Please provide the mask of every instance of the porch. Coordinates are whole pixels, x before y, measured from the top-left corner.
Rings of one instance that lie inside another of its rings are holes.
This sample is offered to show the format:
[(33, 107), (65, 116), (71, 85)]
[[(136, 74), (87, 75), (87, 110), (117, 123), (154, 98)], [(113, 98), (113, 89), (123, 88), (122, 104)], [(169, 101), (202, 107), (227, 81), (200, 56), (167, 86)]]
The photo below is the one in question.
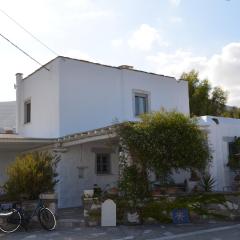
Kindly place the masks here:
[(29, 138), (25, 138), (16, 134), (0, 134), (0, 187), (5, 182), (7, 178), (6, 174), (6, 170), (9, 165), (10, 164), (14, 161), (17, 155), (36, 149), (39, 149), (53, 144), (57, 141), (55, 139), (51, 139)]
[(98, 184), (103, 189), (109, 184), (114, 184), (117, 182), (119, 174), (118, 173), (118, 148), (116, 135), (112, 133), (112, 128), (108, 127), (77, 134), (75, 134), (56, 139), (28, 138), (22, 137), (16, 134), (0, 134), (0, 187), (7, 180), (6, 169), (15, 159), (17, 155), (34, 151), (51, 151), (59, 155), (61, 160), (58, 164), (58, 179), (59, 181), (56, 187), (56, 192), (58, 196), (58, 208), (77, 207), (82, 206), (82, 200), (83, 190), (88, 189), (92, 189), (94, 184)]

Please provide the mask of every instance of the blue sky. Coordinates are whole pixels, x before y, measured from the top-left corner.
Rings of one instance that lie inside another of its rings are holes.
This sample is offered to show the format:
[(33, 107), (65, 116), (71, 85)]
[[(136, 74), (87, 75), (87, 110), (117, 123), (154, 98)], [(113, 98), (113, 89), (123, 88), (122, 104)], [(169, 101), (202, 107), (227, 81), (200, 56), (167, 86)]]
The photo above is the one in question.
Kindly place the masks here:
[[(43, 0), (39, 1), (25, 0), (0, 1), (0, 8), (6, 12), (50, 47), (61, 55), (114, 65), (129, 64), (136, 68), (168, 75), (179, 77), (183, 71), (188, 71), (194, 68), (198, 70), (202, 78), (208, 77), (212, 84), (221, 86), (229, 92), (229, 104), (240, 105), (240, 85), (239, 81), (240, 71), (240, 33), (239, 29), (240, 17), (239, 11), (240, 7), (240, 0), (234, 0), (129, 0)], [(15, 93), (13, 87), (16, 72), (22, 72), (25, 76), (35, 70), (38, 66), (4, 40), (0, 38), (0, 101), (15, 100)], [(0, 32), (17, 44), (43, 64), (56, 56), (25, 33), (0, 12)]]

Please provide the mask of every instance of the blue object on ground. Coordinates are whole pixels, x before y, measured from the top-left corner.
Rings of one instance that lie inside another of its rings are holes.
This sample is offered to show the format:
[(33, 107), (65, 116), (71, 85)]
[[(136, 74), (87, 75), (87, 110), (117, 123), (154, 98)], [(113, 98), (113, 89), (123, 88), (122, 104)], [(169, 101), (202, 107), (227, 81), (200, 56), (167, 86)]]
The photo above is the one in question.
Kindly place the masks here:
[(182, 209), (175, 209), (172, 211), (172, 215), (173, 223), (176, 224), (183, 224), (188, 223), (190, 222), (189, 218), (189, 214), (188, 209), (184, 208)]

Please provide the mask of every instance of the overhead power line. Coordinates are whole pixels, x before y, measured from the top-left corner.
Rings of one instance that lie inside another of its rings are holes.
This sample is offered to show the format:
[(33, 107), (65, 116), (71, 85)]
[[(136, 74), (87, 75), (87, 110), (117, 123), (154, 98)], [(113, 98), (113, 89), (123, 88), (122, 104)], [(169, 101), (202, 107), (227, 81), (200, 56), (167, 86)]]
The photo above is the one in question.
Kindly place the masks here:
[(57, 56), (59, 56), (59, 54), (57, 53), (49, 47), (43, 42), (35, 36), (28, 30), (14, 19), (4, 11), (1, 8), (0, 10), (1, 12), (13, 22), (19, 27), (23, 30), (38, 42), (43, 46), (49, 50), (50, 51)]
[(34, 58), (19, 47), (3, 35), (0, 33), (0, 36), (10, 43), (12, 45), (23, 53), (31, 59), (37, 63), (42, 67), (49, 71), (51, 71), (43, 65)]

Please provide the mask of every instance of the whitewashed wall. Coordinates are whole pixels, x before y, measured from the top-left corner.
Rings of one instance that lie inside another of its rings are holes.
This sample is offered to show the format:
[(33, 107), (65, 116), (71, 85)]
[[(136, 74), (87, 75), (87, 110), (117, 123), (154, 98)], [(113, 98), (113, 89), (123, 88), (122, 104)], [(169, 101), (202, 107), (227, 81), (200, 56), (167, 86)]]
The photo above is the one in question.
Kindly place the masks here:
[[(209, 145), (212, 151), (212, 163), (210, 167), (210, 174), (214, 177), (216, 181), (215, 190), (222, 191), (224, 187), (231, 186), (233, 181), (233, 177), (234, 175), (227, 165), (229, 152), (228, 147), (228, 142), (231, 142), (235, 136), (240, 137), (240, 120), (238, 119), (227, 118), (210, 116), (204, 116), (199, 118), (199, 125), (208, 131), (208, 139)], [(211, 119), (216, 118), (219, 122), (219, 125)]]
[(186, 81), (177, 82), (174, 78), (130, 70), (108, 67), (96, 64), (79, 61), (66, 58), (61, 58), (59, 67), (60, 71), (60, 135), (65, 135), (71, 133), (88, 130), (105, 126), (110, 125), (117, 119), (118, 121), (133, 120), (137, 120), (134, 115), (133, 90), (138, 90), (150, 92), (150, 110), (155, 111), (165, 108), (167, 110), (177, 110), (185, 114), (189, 114), (188, 86)]
[[(58, 77), (59, 73), (58, 68), (58, 58), (46, 65), (49, 71), (44, 68), (38, 70), (20, 82), (17, 87), (17, 111), (17, 116), (18, 134), (29, 137), (35, 137), (50, 138), (59, 136), (59, 84)], [(24, 125), (24, 101), (29, 99), (31, 100), (31, 122)]]
[[(134, 115), (133, 90), (147, 91), (150, 95), (150, 110), (155, 111), (165, 108), (167, 110), (176, 110), (185, 114), (189, 114), (188, 89), (187, 81), (177, 81), (173, 78), (164, 76), (136, 71), (105, 66), (88, 62), (61, 57), (57, 57), (45, 66), (51, 71), (47, 71), (44, 67), (38, 70), (27, 77), (17, 85), (17, 122), (19, 134), (30, 137), (59, 137), (70, 134), (102, 127), (110, 125), (117, 120), (121, 122), (127, 120), (137, 120)], [(24, 101), (31, 98), (31, 123), (24, 124)]]
[[(111, 175), (97, 175), (95, 171), (95, 162), (96, 156), (94, 151), (93, 153), (93, 148), (100, 147), (109, 148), (109, 145), (103, 142), (93, 142), (80, 145), (76, 145), (69, 148), (67, 152), (62, 154), (61, 160), (58, 166), (59, 178), (59, 182), (57, 188), (59, 203), (60, 208), (80, 206), (82, 205), (82, 200), (83, 190), (88, 189), (93, 189), (93, 184), (98, 184), (101, 188), (105, 188), (107, 184), (116, 183), (118, 180), (118, 156), (115, 152), (111, 153)], [(79, 178), (79, 174), (78, 167), (85, 167), (84, 174), (84, 178)]]

